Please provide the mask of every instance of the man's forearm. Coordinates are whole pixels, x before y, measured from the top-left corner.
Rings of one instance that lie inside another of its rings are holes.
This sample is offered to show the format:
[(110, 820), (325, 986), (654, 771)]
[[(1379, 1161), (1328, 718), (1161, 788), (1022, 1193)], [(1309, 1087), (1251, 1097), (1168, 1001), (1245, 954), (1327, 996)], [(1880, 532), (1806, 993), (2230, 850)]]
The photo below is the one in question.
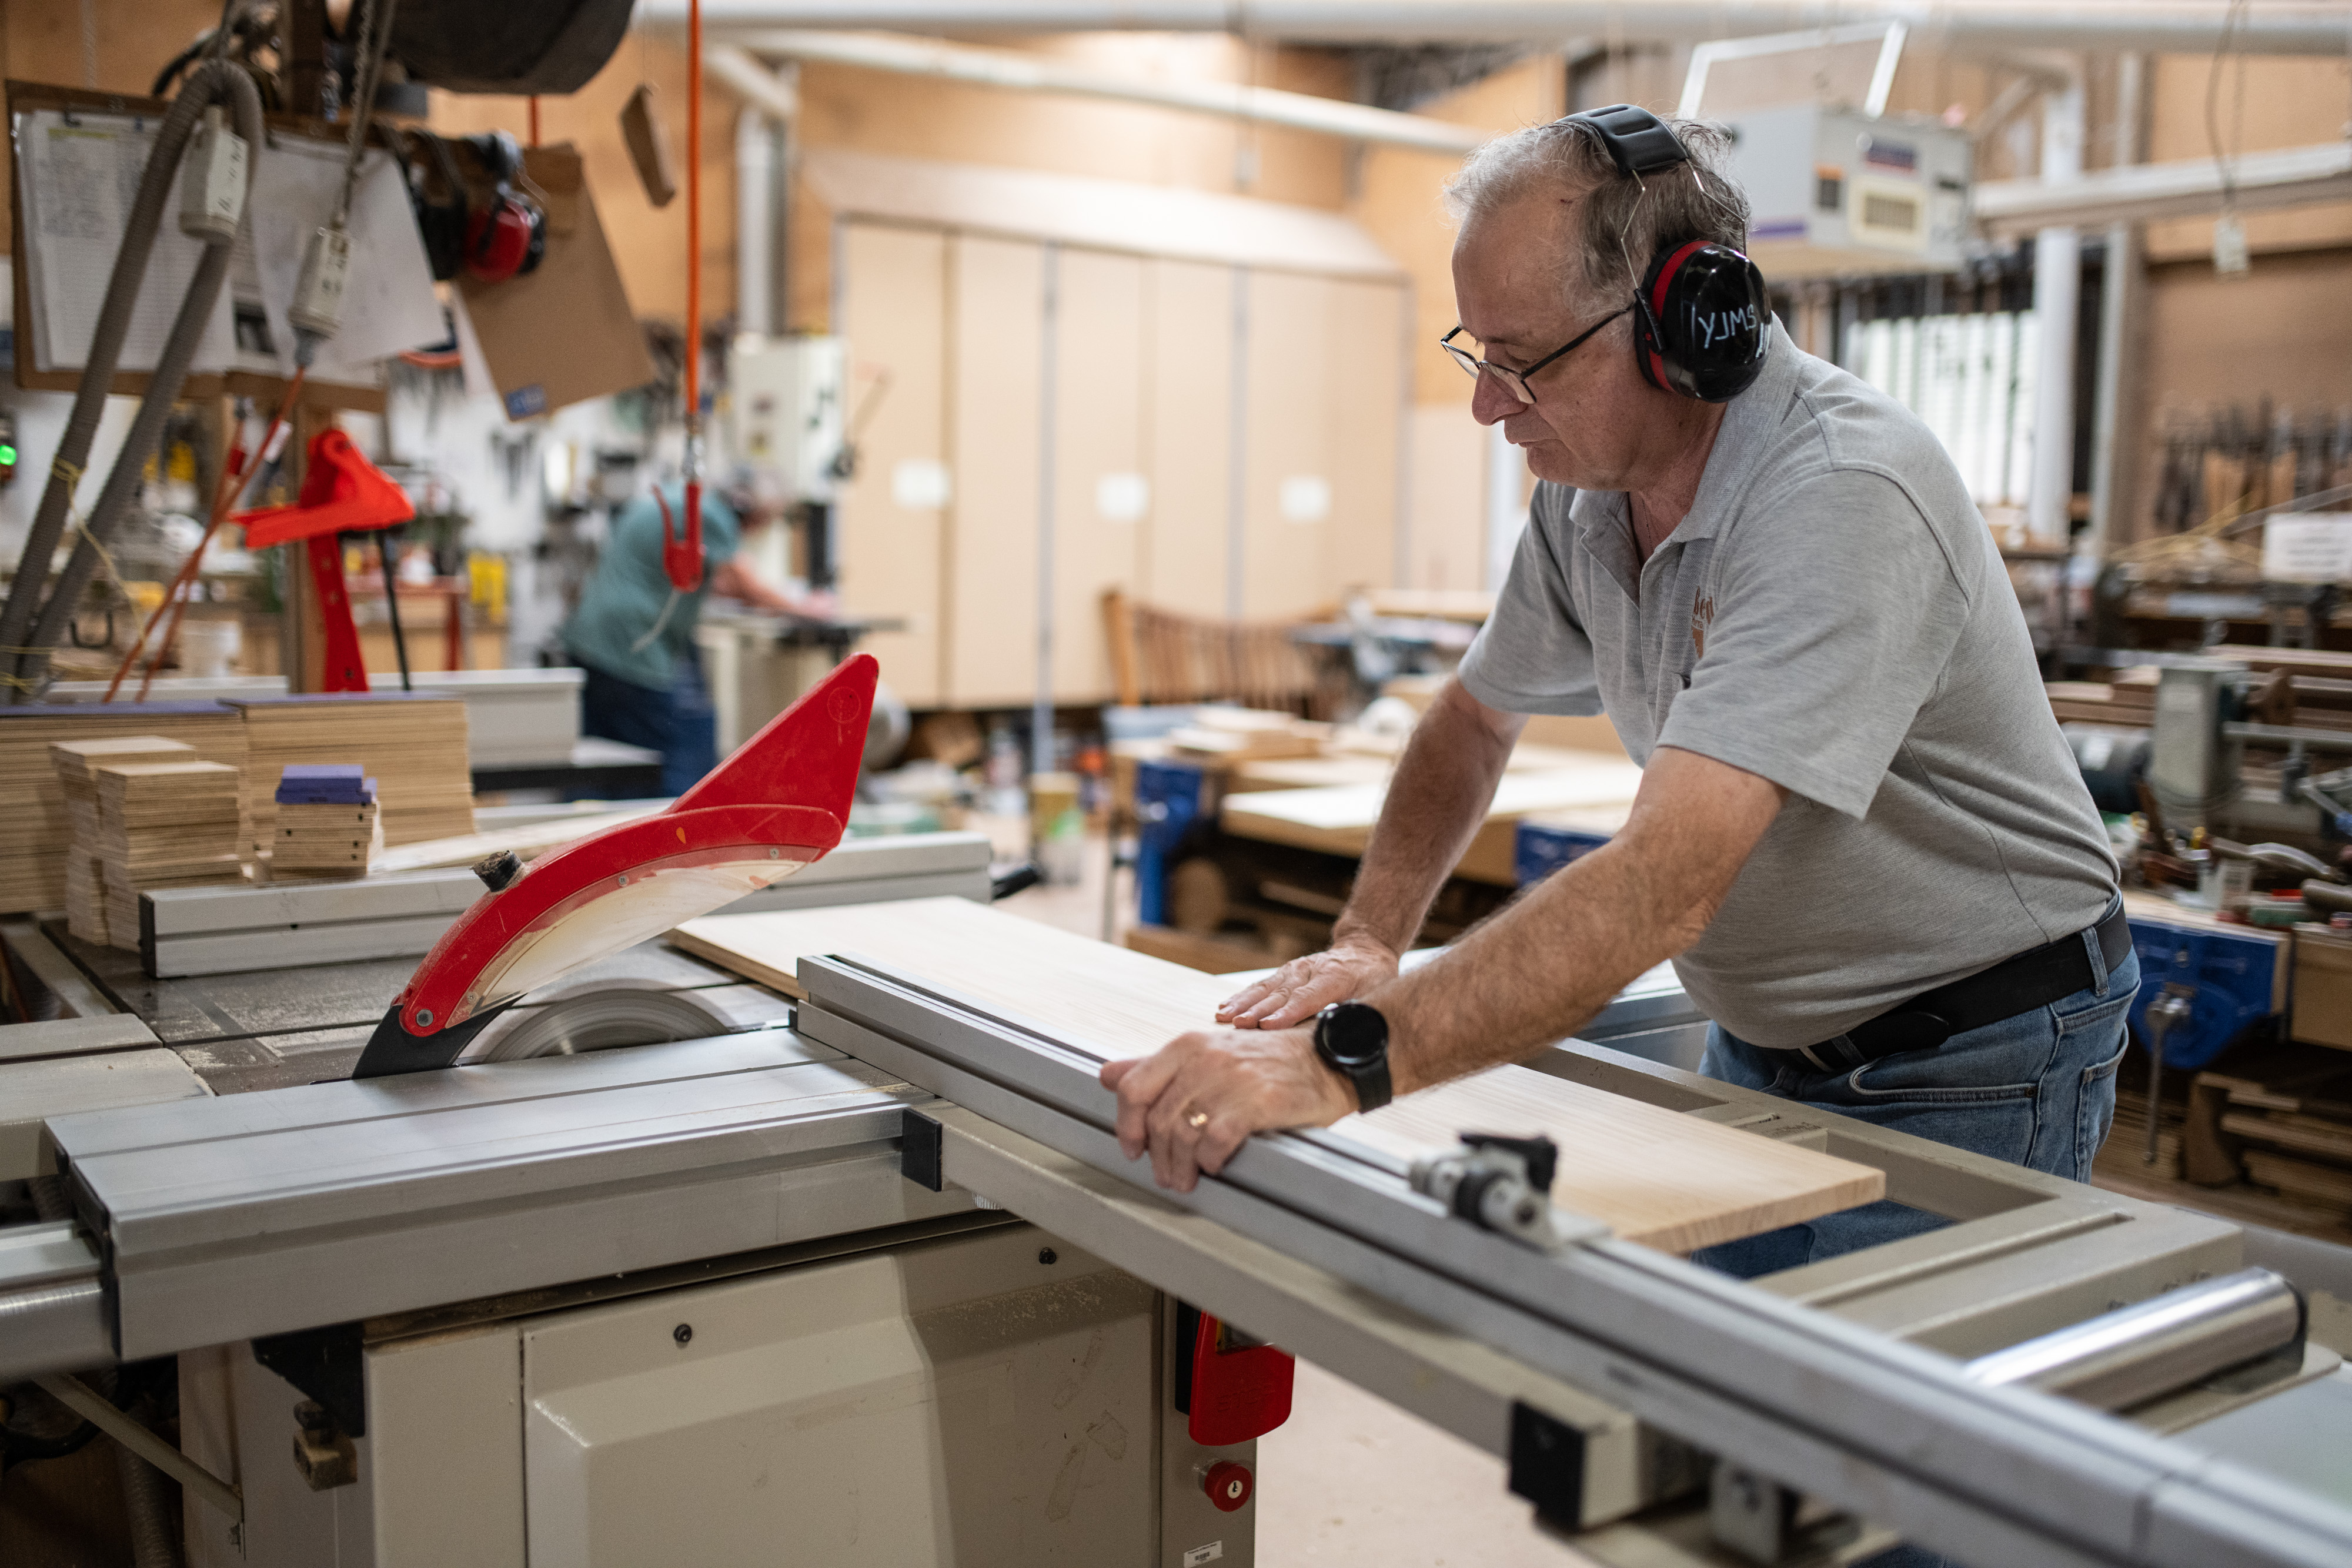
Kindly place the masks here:
[(1785, 792), (1756, 777), (1686, 753), (1664, 750), (1654, 759), (1631, 822), (1612, 842), (1558, 872), (1431, 961), (1365, 998), (1390, 1019), (1394, 1086), (1400, 1094), (1524, 1055), (1587, 1024), (1630, 980), (1691, 946), (1705, 931), (1754, 845), (1779, 810)]
[(1382, 810), (1361, 861), (1349, 904), (1334, 925), (1334, 943), (1365, 936), (1399, 954), (1412, 945), (1436, 894), (1482, 823), (1510, 753), (1516, 728), (1498, 729), (1450, 685), (1414, 729), (1389, 786)]

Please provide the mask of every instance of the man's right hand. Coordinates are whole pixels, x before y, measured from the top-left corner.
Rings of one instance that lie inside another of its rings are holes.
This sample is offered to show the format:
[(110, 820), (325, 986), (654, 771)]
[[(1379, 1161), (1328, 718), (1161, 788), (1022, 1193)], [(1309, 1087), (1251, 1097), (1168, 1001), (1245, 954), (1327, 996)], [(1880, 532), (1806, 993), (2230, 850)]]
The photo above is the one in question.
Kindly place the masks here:
[(1329, 949), (1293, 960), (1270, 976), (1257, 980), (1221, 1004), (1216, 1015), (1218, 1024), (1242, 1029), (1284, 1029), (1304, 1022), (1328, 1005), (1362, 996), (1398, 975), (1399, 955), (1376, 940), (1360, 936), (1340, 939)]

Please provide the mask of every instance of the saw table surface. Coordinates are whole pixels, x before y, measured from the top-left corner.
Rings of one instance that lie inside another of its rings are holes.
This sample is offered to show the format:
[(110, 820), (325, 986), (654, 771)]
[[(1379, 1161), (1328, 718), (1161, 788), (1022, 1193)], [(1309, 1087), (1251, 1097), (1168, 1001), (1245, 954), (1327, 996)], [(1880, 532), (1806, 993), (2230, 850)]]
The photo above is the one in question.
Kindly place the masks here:
[[(1381, 1111), (1344, 1119), (1331, 1130), (1399, 1155), (1450, 1145), (1459, 1132), (1547, 1133), (1561, 1145), (1555, 1197), (1563, 1207), (1603, 1221), (1622, 1238), (1677, 1252), (1770, 1229), (1885, 1197), (1882, 1171), (1517, 1066), (1503, 1065), (1402, 1098)], [(801, 957), (834, 953), (881, 964), (1106, 1060), (1146, 1054), (1188, 1030), (1213, 1027), (1213, 1009), (1234, 988), (1230, 981), (957, 900), (935, 898), (881, 906), (715, 916), (685, 924), (670, 942), (757, 982), (802, 996), (793, 970)]]
[[(113, 1005), (146, 1024), (161, 1045), (172, 1049), (216, 1093), (241, 1092), (345, 1078), (384, 1012), (415, 975), (417, 959), (403, 957), (165, 979), (148, 977), (135, 951), (82, 943), (59, 922), (45, 923), (42, 932), (88, 974)], [(566, 977), (562, 990), (571, 995), (599, 982), (630, 989), (729, 993), (713, 1011), (723, 1018), (751, 1009), (737, 1028), (782, 1019), (782, 1005), (740, 982), (734, 974), (656, 943), (645, 943)]]

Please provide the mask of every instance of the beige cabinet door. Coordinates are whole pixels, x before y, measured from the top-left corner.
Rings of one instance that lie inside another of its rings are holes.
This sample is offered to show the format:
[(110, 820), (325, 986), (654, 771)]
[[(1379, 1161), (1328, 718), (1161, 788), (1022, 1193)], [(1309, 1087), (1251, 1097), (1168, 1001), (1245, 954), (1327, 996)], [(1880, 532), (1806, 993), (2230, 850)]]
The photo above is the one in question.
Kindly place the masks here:
[(1405, 287), (1386, 283), (1335, 279), (1328, 283), (1327, 350), (1329, 360), (1325, 448), (1330, 466), (1331, 513), (1323, 528), (1322, 595), (1336, 603), (1349, 590), (1393, 586), (1399, 582), (1401, 445), (1406, 415), (1410, 297)]
[(1151, 508), (1142, 530), (1137, 597), (1156, 607), (1192, 616), (1226, 617), (1232, 507), (1234, 317), (1248, 274), (1226, 266), (1155, 258), (1146, 262), (1146, 338), (1147, 471), (1151, 487)]
[(1334, 380), (1331, 360), (1333, 284), (1325, 277), (1254, 271), (1248, 279), (1244, 446), (1245, 496), (1240, 616), (1252, 621), (1303, 615), (1328, 601), (1324, 550), (1333, 509), (1329, 401)]
[(1063, 247), (1053, 259), (1053, 296), (1055, 303), (1054, 409), (1054, 504), (1052, 524), (1052, 694), (1057, 705), (1099, 704), (1112, 696), (1111, 668), (1100, 603), (1107, 588), (1133, 592), (1139, 572), (1141, 526), (1153, 500), (1146, 466), (1144, 413), (1147, 352), (1146, 261), (1136, 256)]
[(881, 663), (883, 679), (911, 706), (940, 704), (943, 510), (956, 482), (945, 443), (945, 290), (948, 241), (940, 232), (852, 223), (844, 225), (840, 247), (841, 331), (847, 340), (853, 408), (865, 400), (883, 375), (888, 378), (862, 434), (857, 474), (843, 489), (837, 515), (841, 600), (849, 614), (904, 619), (905, 632), (876, 634), (861, 644)]
[(948, 553), (947, 651), (943, 703), (964, 708), (1026, 707), (1035, 695), (1038, 675), (1039, 537), (1044, 354), (1045, 251), (1037, 243), (956, 235), (950, 238), (950, 450), (958, 481)]

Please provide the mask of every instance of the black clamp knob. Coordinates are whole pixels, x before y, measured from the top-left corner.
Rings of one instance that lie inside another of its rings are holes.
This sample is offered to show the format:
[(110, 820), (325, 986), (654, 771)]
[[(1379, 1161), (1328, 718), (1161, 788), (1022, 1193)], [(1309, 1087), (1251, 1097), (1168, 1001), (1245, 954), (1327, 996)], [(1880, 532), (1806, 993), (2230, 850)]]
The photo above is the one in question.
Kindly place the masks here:
[(512, 883), (523, 872), (523, 863), (513, 851), (500, 851), (475, 863), (470, 869), (492, 893), (500, 892)]

